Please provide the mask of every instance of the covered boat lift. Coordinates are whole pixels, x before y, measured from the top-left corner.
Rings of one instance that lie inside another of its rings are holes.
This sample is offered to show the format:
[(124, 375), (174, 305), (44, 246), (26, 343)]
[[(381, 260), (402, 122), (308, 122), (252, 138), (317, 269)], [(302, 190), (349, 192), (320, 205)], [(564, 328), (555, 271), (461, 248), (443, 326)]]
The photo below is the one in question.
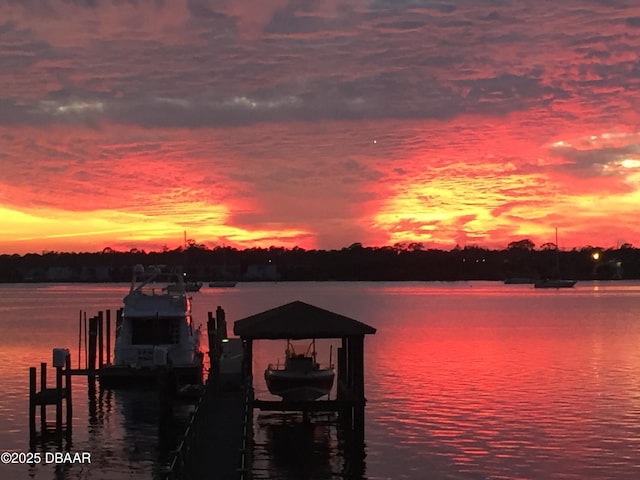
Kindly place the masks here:
[(364, 335), (376, 333), (375, 328), (353, 319), (301, 301), (295, 301), (239, 320), (234, 322), (234, 334), (241, 338), (243, 345), (243, 375), (248, 384), (252, 382), (253, 341), (266, 339), (270, 340), (285, 339), (297, 340), (310, 339), (341, 339), (342, 343), (337, 352), (337, 397), (333, 400), (293, 401), (271, 401), (253, 398), (253, 407), (263, 410), (292, 411), (301, 411), (305, 414), (312, 411), (337, 411), (342, 418), (343, 424), (363, 438), (364, 434), (364, 407), (366, 402), (364, 384)]

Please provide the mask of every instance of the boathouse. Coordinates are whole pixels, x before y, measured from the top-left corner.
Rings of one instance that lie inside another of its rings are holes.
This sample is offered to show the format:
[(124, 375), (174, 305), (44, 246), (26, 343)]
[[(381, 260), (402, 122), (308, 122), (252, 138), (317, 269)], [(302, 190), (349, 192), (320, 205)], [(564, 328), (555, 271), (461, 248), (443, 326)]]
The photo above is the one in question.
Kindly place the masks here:
[(376, 332), (375, 328), (353, 319), (301, 301), (296, 301), (238, 320), (234, 322), (234, 334), (241, 338), (244, 349), (243, 374), (248, 379), (253, 378), (252, 366), (253, 362), (253, 341), (266, 339), (270, 340), (285, 339), (297, 340), (308, 339), (342, 339), (337, 354), (337, 394), (335, 400), (291, 401), (268, 401), (255, 398), (252, 406), (261, 410), (300, 411), (306, 413), (312, 411), (337, 411), (346, 421), (347, 426), (361, 435), (364, 435), (364, 407), (366, 402), (364, 384), (364, 336)]

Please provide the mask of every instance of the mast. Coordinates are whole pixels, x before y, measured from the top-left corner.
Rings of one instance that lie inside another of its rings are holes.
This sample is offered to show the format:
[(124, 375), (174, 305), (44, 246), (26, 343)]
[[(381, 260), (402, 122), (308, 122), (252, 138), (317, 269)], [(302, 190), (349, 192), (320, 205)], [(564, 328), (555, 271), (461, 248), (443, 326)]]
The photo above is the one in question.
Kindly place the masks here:
[(558, 278), (560, 278), (560, 271), (559, 254), (558, 233), (558, 229), (559, 228), (555, 227), (555, 233), (556, 253), (556, 269)]

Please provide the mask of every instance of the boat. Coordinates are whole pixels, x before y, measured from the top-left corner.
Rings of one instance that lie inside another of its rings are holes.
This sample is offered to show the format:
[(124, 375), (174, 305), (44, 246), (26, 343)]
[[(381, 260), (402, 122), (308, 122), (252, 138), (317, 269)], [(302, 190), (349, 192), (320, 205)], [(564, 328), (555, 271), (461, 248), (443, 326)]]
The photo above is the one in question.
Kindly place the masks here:
[(577, 282), (576, 280), (564, 279), (560, 278), (559, 248), (558, 245), (558, 230), (556, 227), (555, 231), (556, 243), (555, 241), (556, 263), (556, 271), (559, 278), (545, 278), (538, 280), (534, 282), (534, 288), (552, 288), (556, 289), (563, 288), (572, 288)]
[(186, 282), (185, 281), (184, 286), (186, 292), (199, 292), (202, 286), (202, 282)]
[(160, 371), (170, 370), (180, 384), (197, 384), (202, 383), (204, 353), (200, 345), (200, 327), (194, 329), (191, 310), (191, 299), (188, 295), (182, 273), (160, 266), (153, 266), (146, 270), (139, 264), (134, 269), (129, 293), (123, 299), (122, 317), (116, 326), (116, 334), (113, 364), (103, 367), (100, 372), (100, 382), (113, 383), (120, 380), (135, 382), (146, 379), (155, 380)]
[(511, 284), (509, 285), (518, 284), (530, 284), (535, 282), (530, 278), (526, 277), (509, 277), (504, 280), (504, 284)]
[(534, 288), (570, 288), (574, 286), (577, 282), (576, 280), (560, 279), (552, 279), (546, 278), (548, 279), (542, 279), (534, 282)]
[(231, 288), (236, 286), (238, 282), (232, 281), (212, 281), (207, 285), (212, 288)]
[(288, 339), (285, 354), (284, 366), (269, 364), (264, 374), (266, 384), (270, 393), (276, 396), (280, 396), (285, 401), (313, 401), (329, 394), (334, 383), (335, 373), (331, 360), (328, 367), (322, 368), (316, 359), (315, 340), (311, 342), (305, 353), (297, 353)]

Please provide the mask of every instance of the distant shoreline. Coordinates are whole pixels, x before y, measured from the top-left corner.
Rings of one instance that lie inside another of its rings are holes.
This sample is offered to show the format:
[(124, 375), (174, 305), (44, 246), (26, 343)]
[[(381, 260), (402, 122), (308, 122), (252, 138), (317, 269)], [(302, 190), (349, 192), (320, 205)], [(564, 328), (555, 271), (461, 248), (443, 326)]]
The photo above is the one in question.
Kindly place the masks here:
[(116, 252), (108, 248), (98, 253), (72, 253), (50, 252), (42, 254), (0, 255), (0, 283), (38, 283), (59, 282), (106, 283), (130, 281), (133, 265), (180, 265), (189, 281), (236, 281), (240, 282), (263, 281), (442, 281), (446, 282), (479, 280), (492, 281), (503, 281), (510, 278), (535, 279), (560, 277), (578, 280), (607, 280), (640, 279), (640, 250), (627, 245), (616, 249), (589, 247), (567, 251), (556, 251), (554, 247), (537, 250), (516, 246), (501, 250), (490, 250), (477, 247), (456, 248), (449, 251), (424, 249), (419, 245), (384, 247), (364, 247), (360, 243), (338, 250), (306, 250), (298, 248), (288, 249), (276, 247), (239, 250), (228, 247), (207, 248), (198, 246), (161, 252), (147, 252), (142, 251)]

